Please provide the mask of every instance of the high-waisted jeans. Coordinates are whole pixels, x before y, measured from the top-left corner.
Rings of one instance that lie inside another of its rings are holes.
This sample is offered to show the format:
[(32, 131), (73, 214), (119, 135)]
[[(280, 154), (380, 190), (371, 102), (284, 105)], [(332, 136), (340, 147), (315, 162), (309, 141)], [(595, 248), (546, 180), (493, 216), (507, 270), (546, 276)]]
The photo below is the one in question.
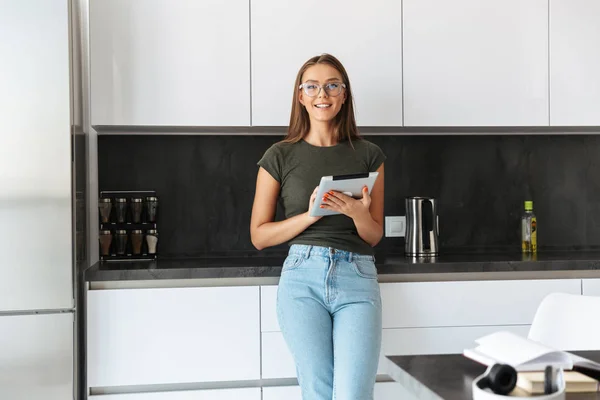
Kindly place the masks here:
[(382, 323), (380, 290), (373, 256), (358, 254), (326, 247), (303, 245), (292, 245), (283, 266), (277, 294), (277, 314), (281, 331), (295, 361), (298, 378), (303, 400), (372, 400), (381, 346)]

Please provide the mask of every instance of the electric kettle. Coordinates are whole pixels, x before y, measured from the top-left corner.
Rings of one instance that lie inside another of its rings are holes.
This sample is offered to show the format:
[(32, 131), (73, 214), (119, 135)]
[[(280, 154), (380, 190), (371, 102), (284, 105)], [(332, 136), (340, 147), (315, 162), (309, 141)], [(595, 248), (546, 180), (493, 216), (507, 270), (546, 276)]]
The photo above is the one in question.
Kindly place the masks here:
[(408, 197), (405, 199), (406, 209), (406, 223), (407, 223), (405, 239), (405, 254), (408, 256), (420, 256), (437, 255), (439, 247), (438, 238), (438, 234), (437, 203), (435, 199), (426, 197)]

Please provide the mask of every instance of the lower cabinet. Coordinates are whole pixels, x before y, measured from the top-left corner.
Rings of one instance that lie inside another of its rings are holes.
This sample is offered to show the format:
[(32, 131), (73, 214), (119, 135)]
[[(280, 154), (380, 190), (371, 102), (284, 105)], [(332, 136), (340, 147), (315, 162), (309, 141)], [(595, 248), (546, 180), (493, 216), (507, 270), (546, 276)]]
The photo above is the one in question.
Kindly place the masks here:
[(600, 279), (583, 279), (582, 282), (582, 289), (583, 293), (581, 294), (588, 296), (600, 296)]
[[(377, 382), (375, 385), (374, 396), (374, 400), (396, 400), (400, 399), (407, 400), (413, 400), (414, 398), (411, 393), (406, 392), (404, 388), (399, 384), (395, 382)], [(263, 395), (262, 400), (302, 400), (299, 386), (286, 386), (284, 387), (267, 387), (263, 388)]]
[[(384, 329), (399, 328), (413, 328), (515, 325), (526, 325), (531, 323), (538, 307), (544, 297), (553, 292), (560, 292), (574, 294), (581, 294), (581, 279), (544, 279), (540, 280), (522, 280), (418, 282), (380, 283)], [(276, 314), (276, 306), (277, 286), (262, 286), (261, 291), (261, 332), (280, 332)]]
[(229, 389), (207, 390), (180, 391), (176, 392), (172, 391), (168, 392), (140, 393), (109, 395), (88, 396), (89, 400), (261, 400), (261, 392), (260, 388), (243, 388), (241, 389)]
[[(441, 328), (418, 328), (396, 329), (383, 329), (381, 354), (378, 369), (378, 375), (388, 375), (385, 355), (447, 354), (461, 354), (465, 348), (476, 346), (475, 340), (488, 334), (502, 330), (506, 330), (517, 334), (526, 337), (528, 333), (530, 325), (519, 326), (510, 325), (504, 326), (451, 327)], [(262, 379), (291, 378), (296, 378), (295, 364), (292, 357), (280, 332), (262, 333)]]
[(87, 295), (87, 379), (89, 387), (107, 387), (225, 381), (255, 380), (260, 378), (260, 320), (259, 287), (210, 287), (90, 290)]

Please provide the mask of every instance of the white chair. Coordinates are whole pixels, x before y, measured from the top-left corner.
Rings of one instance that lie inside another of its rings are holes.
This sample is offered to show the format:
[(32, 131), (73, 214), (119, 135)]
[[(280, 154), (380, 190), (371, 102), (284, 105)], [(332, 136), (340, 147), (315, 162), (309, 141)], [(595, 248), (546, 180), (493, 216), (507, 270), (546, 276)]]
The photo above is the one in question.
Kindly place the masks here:
[(559, 350), (600, 350), (600, 297), (576, 295), (561, 293), (552, 293), (545, 297), (540, 304), (534, 317), (529, 333), (528, 338)]

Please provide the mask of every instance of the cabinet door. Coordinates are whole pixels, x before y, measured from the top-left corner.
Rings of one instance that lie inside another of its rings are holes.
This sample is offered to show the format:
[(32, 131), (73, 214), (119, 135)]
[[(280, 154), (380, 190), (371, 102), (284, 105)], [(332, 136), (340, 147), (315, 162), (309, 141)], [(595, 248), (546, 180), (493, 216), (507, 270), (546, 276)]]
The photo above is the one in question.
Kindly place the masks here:
[(88, 387), (96, 387), (243, 380), (260, 378), (260, 355), (259, 298), (258, 287), (201, 287), (196, 288), (129, 289), (89, 291), (87, 298), (87, 337)]
[(250, 122), (249, 8), (248, 0), (90, 0), (91, 103), (91, 125), (234, 126), (248, 126)]
[[(530, 325), (497, 325), (492, 326), (455, 327), (423, 328), (383, 329), (382, 337), (381, 354), (378, 369), (378, 375), (387, 375), (386, 355), (448, 354), (462, 353), (463, 349), (475, 346), (475, 340), (483, 336), (502, 330), (507, 330), (527, 338)], [(294, 361), (285, 342), (281, 332), (262, 333), (262, 379), (289, 378), (296, 378), (296, 373)]]
[(461, 354), (464, 349), (476, 346), (475, 340), (489, 334), (500, 331), (509, 331), (526, 338), (528, 336), (530, 325), (501, 325), (495, 326), (452, 327), (432, 328), (383, 329), (381, 355), (378, 370), (378, 374), (388, 374), (386, 355), (392, 356), (397, 355), (442, 354)]
[[(395, 382), (376, 382), (374, 390), (374, 400), (396, 400), (400, 399), (407, 400), (413, 400), (414, 398), (410, 393), (406, 392), (401, 385)], [(302, 400), (300, 386), (283, 386), (281, 387), (267, 387), (263, 388), (263, 396), (262, 400)]]
[(173, 392), (139, 393), (112, 395), (89, 396), (89, 400), (261, 400), (261, 388), (243, 388), (241, 389), (227, 389), (201, 390)]
[(588, 296), (600, 296), (600, 279), (583, 279), (582, 282), (582, 294)]
[(553, 292), (560, 292), (574, 294), (581, 294), (581, 279), (549, 279), (545, 280), (464, 281), (460, 282), (431, 282), (385, 283), (381, 284), (381, 290), (384, 328), (448, 327), (455, 326), (514, 325), (527, 325), (531, 323), (538, 307), (544, 297)]
[(552, 126), (579, 126), (583, 125), (594, 126), (600, 126), (600, 54), (598, 50), (600, 46), (600, 3), (596, 0), (550, 0), (550, 98), (551, 104), (550, 113)]
[(281, 386), (277, 387), (264, 387), (262, 400), (302, 400), (301, 391), (299, 386)]
[(0, 399), (57, 400), (73, 399), (73, 313), (60, 314), (9, 316), (0, 316), (0, 370)]
[(292, 96), (297, 94), (298, 89), (293, 86), (297, 73), (304, 62), (320, 53), (330, 53), (341, 61), (348, 73), (355, 102), (357, 124), (363, 126), (402, 126), (402, 55), (401, 0), (371, 0), (367, 8), (362, 0), (299, 1), (283, 0), (251, 0), (252, 50), (252, 124), (256, 126), (288, 126), (290, 118)]
[(548, 107), (548, 0), (542, 0), (453, 0), (403, 0), (404, 126), (549, 126)]

